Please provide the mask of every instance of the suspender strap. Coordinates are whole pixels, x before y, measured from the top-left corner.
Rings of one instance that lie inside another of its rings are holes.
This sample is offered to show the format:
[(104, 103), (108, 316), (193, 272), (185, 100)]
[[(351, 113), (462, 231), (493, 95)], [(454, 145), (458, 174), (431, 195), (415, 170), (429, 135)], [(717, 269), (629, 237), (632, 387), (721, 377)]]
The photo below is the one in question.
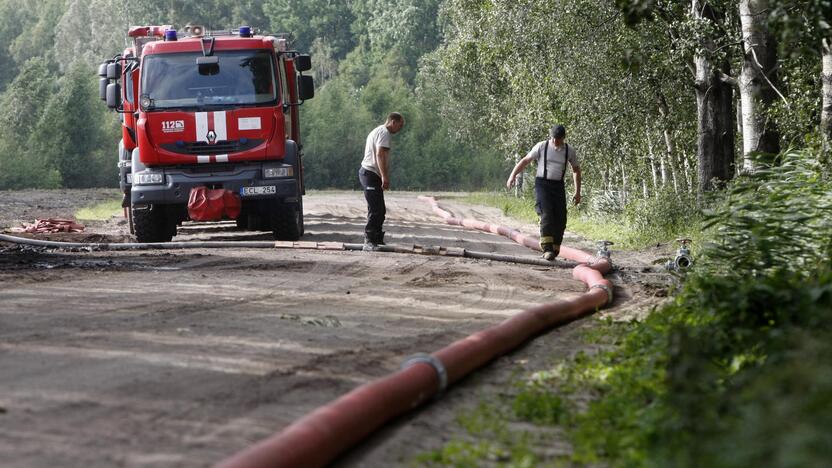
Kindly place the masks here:
[[(543, 168), (544, 166), (543, 174), (543, 178), (548, 180), (548, 167), (547, 163), (548, 147), (548, 140), (544, 141)], [(564, 182), (568, 162), (569, 152), (569, 146), (565, 142), (565, 156), (563, 169), (560, 180)]]

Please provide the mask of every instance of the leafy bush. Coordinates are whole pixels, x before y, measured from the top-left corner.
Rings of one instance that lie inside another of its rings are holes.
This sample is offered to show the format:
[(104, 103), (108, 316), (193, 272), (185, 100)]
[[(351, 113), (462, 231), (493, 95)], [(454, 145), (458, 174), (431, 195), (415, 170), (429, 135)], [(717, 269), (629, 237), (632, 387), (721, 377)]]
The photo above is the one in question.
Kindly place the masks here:
[(625, 210), (626, 205), (623, 203), (621, 195), (618, 192), (606, 190), (588, 197), (585, 201), (587, 207), (587, 213), (596, 218), (601, 218), (621, 215)]
[(578, 418), (573, 434), (576, 462), (606, 461), (618, 465), (642, 464), (690, 466), (821, 466), (832, 456), (832, 437), (828, 434), (832, 381), (832, 271), (829, 258), (832, 235), (831, 183), (821, 177), (821, 168), (812, 154), (801, 152), (781, 155), (781, 163), (740, 179), (724, 193), (725, 201), (707, 215), (714, 242), (706, 246), (697, 267), (674, 302), (651, 316), (626, 337), (621, 348), (585, 362), (576, 362), (573, 374), (586, 367), (603, 365), (611, 369), (604, 379), (593, 382), (600, 395)]
[(690, 236), (693, 228), (699, 224), (701, 217), (695, 195), (687, 192), (677, 194), (668, 188), (649, 198), (636, 200), (625, 207), (623, 216), (629, 229), (635, 232), (637, 236), (649, 242), (649, 239), (660, 240), (667, 240), (681, 234)]

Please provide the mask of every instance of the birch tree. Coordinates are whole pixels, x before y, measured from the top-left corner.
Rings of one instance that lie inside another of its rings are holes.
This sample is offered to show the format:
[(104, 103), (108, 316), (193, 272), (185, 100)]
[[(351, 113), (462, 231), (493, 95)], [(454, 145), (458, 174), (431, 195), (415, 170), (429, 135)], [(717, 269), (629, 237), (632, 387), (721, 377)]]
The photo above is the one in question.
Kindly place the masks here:
[[(734, 151), (733, 90), (730, 84), (719, 77), (730, 74), (730, 66), (727, 58), (721, 58), (716, 54), (718, 45), (712, 34), (706, 32), (718, 30), (715, 26), (721, 21), (723, 13), (719, 11), (711, 4), (703, 0), (691, 0), (690, 15), (701, 31), (707, 31), (700, 34), (693, 60), (694, 87), (697, 105), (697, 155), (700, 193), (714, 189), (714, 179), (726, 181), (733, 177), (734, 167)], [(718, 59), (718, 64), (713, 63)]]
[(824, 39), (822, 59), (822, 91), (823, 97), (822, 102), (821, 125), (821, 131), (824, 138), (825, 150), (829, 152), (832, 141), (832, 39)]
[(774, 122), (770, 120), (767, 111), (778, 97), (776, 87), (778, 82), (776, 48), (773, 38), (768, 29), (768, 18), (770, 11), (768, 0), (740, 0), (739, 9), (742, 28), (743, 52), (744, 50), (742, 69), (738, 82), (742, 106), (743, 132), (743, 166), (745, 170), (754, 170), (751, 154), (759, 152), (774, 154), (779, 153), (779, 135)]

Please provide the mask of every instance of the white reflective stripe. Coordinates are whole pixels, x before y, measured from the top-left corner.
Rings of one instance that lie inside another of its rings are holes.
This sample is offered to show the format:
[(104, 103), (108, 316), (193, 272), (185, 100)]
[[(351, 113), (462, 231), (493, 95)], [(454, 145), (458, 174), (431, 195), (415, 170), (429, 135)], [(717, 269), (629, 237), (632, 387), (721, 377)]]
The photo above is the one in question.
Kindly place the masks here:
[(214, 129), (216, 133), (217, 137), (217, 141), (226, 141), (227, 138), (226, 111), (219, 111), (214, 113)]
[(201, 156), (197, 156), (198, 163), (201, 164), (206, 163), (210, 163), (210, 158), (212, 157), (205, 155), (199, 155)]
[(196, 141), (204, 142), (208, 142), (207, 136), (208, 130), (208, 116), (206, 112), (195, 112), (196, 128)]
[(215, 158), (216, 158), (216, 162), (220, 163), (221, 162), (228, 162), (228, 155), (226, 154), (222, 154), (220, 155), (216, 155)]

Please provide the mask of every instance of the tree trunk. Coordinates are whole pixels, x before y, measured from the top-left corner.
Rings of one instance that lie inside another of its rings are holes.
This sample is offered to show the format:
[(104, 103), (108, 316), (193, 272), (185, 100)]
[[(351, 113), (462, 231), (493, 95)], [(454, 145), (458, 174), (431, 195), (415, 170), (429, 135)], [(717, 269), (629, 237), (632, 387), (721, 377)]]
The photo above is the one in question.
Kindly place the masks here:
[(650, 162), (651, 167), (650, 167), (652, 179), (653, 191), (656, 192), (659, 190), (658, 175), (657, 171), (658, 171), (655, 160), (655, 157), (651, 155)]
[(775, 87), (778, 81), (775, 41), (768, 30), (769, 0), (741, 0), (739, 4), (744, 48), (744, 59), (739, 81), (739, 86), (742, 105), (743, 131), (743, 168), (748, 171), (754, 171), (753, 162), (750, 157), (752, 153), (761, 152), (775, 154), (779, 152), (779, 133), (773, 122), (768, 119), (767, 112), (777, 98)]
[(832, 144), (832, 39), (826, 39), (823, 44), (822, 67), (822, 84), (823, 96), (821, 118), (821, 133), (823, 138), (825, 151), (830, 151)]
[(694, 184), (692, 179), (693, 171), (689, 162), (689, 158), (688, 158), (686, 153), (683, 148), (682, 153), (682, 159), (684, 167), (684, 172), (686, 183), (688, 193), (692, 193), (694, 190)]
[[(697, 152), (699, 181), (698, 192), (700, 194), (714, 189), (713, 179), (727, 181), (733, 177), (734, 155), (734, 142), (733, 87), (719, 79), (718, 72), (706, 56), (697, 54), (694, 58), (694, 77), (697, 105), (697, 125), (698, 129)], [(715, 23), (716, 13), (704, 0), (692, 0), (691, 14), (697, 19), (706, 19)], [(702, 46), (711, 51), (715, 49), (714, 42), (706, 39)], [(721, 73), (730, 76), (730, 65), (724, 60)]]
[(626, 206), (628, 202), (629, 197), (628, 190), (628, 181), (623, 160), (623, 158), (619, 159), (619, 163), (621, 174), (621, 198), (620, 198), (622, 206)]
[(605, 194), (606, 193), (610, 193), (611, 187), (610, 174), (610, 170), (608, 166), (605, 166), (603, 172), (602, 178), (603, 182), (602, 182)]
[(648, 155), (649, 159), (653, 190), (654, 192), (658, 192), (658, 177), (654, 151), (652, 141), (650, 137), (650, 132), (648, 128), (645, 132), (646, 139), (648, 147)]
[(671, 135), (671, 132), (667, 124), (669, 111), (664, 96), (660, 95), (659, 98), (659, 111), (662, 118), (662, 131), (664, 139), (667, 158), (671, 175), (672, 177), (675, 193), (679, 194), (679, 184), (677, 176), (678, 170), (675, 153), (675, 145)]

